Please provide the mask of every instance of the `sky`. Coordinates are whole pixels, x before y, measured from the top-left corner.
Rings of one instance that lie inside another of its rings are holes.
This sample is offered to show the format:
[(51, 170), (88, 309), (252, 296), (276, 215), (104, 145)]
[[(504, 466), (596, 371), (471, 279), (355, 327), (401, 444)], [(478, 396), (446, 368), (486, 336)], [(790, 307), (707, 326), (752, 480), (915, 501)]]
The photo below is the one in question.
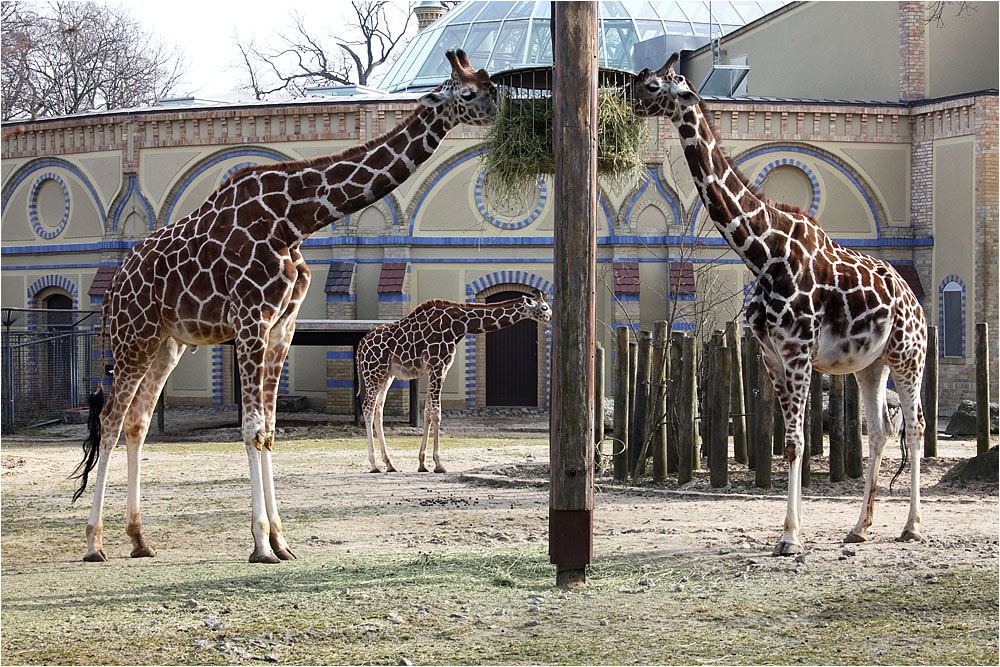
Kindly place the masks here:
[[(338, 26), (343, 27), (353, 12), (347, 0), (297, 0), (293, 3), (275, 0), (124, 0), (120, 4), (126, 7), (145, 28), (168, 45), (177, 45), (183, 50), (188, 71), (177, 90), (178, 95), (191, 95), (204, 98), (230, 98), (241, 78), (242, 58), (235, 41), (236, 33), (246, 42), (251, 38), (265, 42), (281, 29), (291, 32), (291, 11), (297, 11), (305, 17), (307, 26), (316, 26), (319, 32), (338, 34)], [(394, 14), (400, 21), (407, 6), (406, 0), (393, 0), (400, 9)], [(408, 30), (415, 35), (415, 20)]]

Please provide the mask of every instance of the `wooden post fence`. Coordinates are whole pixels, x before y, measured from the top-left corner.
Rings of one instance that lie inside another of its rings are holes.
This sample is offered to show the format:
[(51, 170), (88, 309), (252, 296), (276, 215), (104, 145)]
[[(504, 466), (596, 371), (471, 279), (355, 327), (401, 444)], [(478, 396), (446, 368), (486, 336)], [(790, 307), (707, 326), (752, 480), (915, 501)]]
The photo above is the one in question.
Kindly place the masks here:
[(678, 424), (679, 416), (681, 378), (683, 366), (683, 354), (684, 336), (683, 332), (673, 331), (670, 337), (669, 366), (669, 375), (667, 405), (669, 417), (667, 436), (667, 473), (678, 473), (678, 454), (679, 432)]
[(742, 361), (740, 343), (740, 339), (737, 335), (736, 321), (729, 321), (726, 327), (726, 342), (730, 355), (731, 381), (731, 394), (730, 399), (733, 424), (733, 440), (734, 458), (736, 462), (745, 465), (747, 461), (746, 434), (746, 424), (743, 381)]
[(653, 432), (648, 440), (652, 448), (653, 468), (653, 480), (660, 482), (667, 477), (666, 427), (666, 395), (669, 359), (667, 321), (661, 320), (654, 324), (653, 348), (650, 395), (653, 399), (647, 412)]
[(822, 456), (824, 451), (823, 442), (823, 391), (822, 386), (823, 374), (815, 370), (812, 371), (810, 391), (810, 427), (811, 431), (810, 450), (811, 455), (818, 456)]
[(713, 405), (711, 430), (712, 438), (709, 449), (710, 467), (710, 485), (715, 488), (728, 486), (728, 464), (730, 401), (732, 388), (731, 358), (729, 350), (724, 343), (723, 335), (719, 333), (714, 336), (712, 352), (714, 358), (712, 365), (714, 375), (706, 389), (710, 392), (710, 398)]
[(683, 338), (682, 367), (680, 389), (678, 400), (678, 484), (682, 485), (692, 480), (697, 443), (694, 435), (695, 423), (694, 419), (696, 407), (696, 387), (695, 383), (696, 367), (697, 341), (693, 336), (687, 335)]
[(605, 432), (605, 412), (604, 408), (605, 398), (605, 351), (602, 345), (598, 342), (595, 347), (594, 368), (594, 399), (595, 403), (594, 416), (594, 430), (595, 464), (598, 469), (604, 469), (607, 464), (601, 450)]
[(745, 356), (747, 395), (746, 399), (747, 423), (747, 433), (748, 467), (751, 471), (756, 469), (760, 418), (758, 402), (760, 390), (760, 383), (758, 351), (759, 345), (755, 337), (749, 333), (744, 336), (745, 346)]
[(844, 411), (844, 375), (830, 375), (830, 450), (829, 461), (831, 482), (844, 481), (845, 475)]
[(861, 478), (863, 473), (862, 428), (862, 410), (860, 388), (856, 378), (853, 374), (844, 375), (845, 389), (844, 403), (845, 419), (845, 472), (847, 476), (853, 479)]
[[(640, 455), (645, 456), (644, 447), (647, 424), (646, 413), (649, 389), (649, 381), (651, 366), (652, 339), (649, 331), (641, 330), (639, 336), (637, 367), (635, 375), (634, 407), (632, 418), (630, 443), (631, 441), (629, 467), (634, 482), (637, 478), (640, 462)], [(640, 464), (645, 465), (644, 457)]]
[(772, 440), (774, 409), (774, 396), (773, 387), (760, 354), (759, 345), (755, 345), (756, 369), (758, 389), (755, 401), (755, 409), (757, 425), (755, 440), (756, 457), (755, 484), (758, 488), (770, 489), (772, 485)]
[(924, 458), (937, 457), (938, 403), (938, 332), (937, 326), (927, 326), (927, 347), (925, 371), (923, 386), (923, 408), (925, 419), (924, 444)]
[(990, 416), (989, 393), (988, 323), (979, 321), (976, 325), (976, 389), (977, 421), (977, 455), (985, 453), (990, 447)]
[(630, 329), (626, 326), (621, 326), (616, 331), (616, 343), (613, 433), (614, 437), (613, 476), (616, 481), (624, 481), (628, 476), (630, 420), (629, 403), (631, 376), (629, 347), (630, 349)]

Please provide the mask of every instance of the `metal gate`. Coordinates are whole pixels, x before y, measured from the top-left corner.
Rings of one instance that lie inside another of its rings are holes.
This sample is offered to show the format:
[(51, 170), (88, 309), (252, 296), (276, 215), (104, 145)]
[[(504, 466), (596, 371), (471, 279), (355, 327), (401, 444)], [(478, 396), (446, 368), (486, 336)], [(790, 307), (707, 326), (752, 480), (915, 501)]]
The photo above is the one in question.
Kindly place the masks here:
[[(512, 326), (486, 334), (486, 406), (538, 406), (538, 324), (533, 320), (522, 320)], [(486, 299), (487, 304), (521, 297), (522, 292), (506, 291), (492, 295)]]
[(42, 424), (61, 418), (65, 410), (84, 407), (89, 393), (96, 385), (103, 366), (94, 359), (98, 334), (92, 327), (97, 322), (96, 311), (78, 311), (4, 308), (0, 311), (2, 364), (2, 386), (2, 426), (5, 431)]

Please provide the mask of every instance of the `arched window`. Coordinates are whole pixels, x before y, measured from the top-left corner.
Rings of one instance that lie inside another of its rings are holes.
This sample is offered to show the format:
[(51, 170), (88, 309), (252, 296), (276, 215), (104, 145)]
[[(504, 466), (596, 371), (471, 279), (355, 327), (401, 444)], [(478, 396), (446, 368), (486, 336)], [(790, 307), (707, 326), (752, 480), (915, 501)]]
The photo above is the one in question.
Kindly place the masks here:
[(951, 276), (943, 282), (939, 295), (939, 313), (941, 341), (939, 345), (940, 356), (960, 358), (965, 356), (965, 290), (964, 285), (956, 276)]

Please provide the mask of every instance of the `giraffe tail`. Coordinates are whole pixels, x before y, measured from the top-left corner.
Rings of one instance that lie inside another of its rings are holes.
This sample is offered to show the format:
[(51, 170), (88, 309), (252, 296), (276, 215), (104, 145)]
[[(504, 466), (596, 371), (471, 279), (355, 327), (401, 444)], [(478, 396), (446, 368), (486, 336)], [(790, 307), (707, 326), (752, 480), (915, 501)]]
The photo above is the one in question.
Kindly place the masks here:
[(101, 425), (100, 416), (105, 403), (104, 388), (100, 387), (91, 394), (88, 400), (90, 410), (88, 421), (88, 427), (89, 433), (83, 444), (84, 458), (70, 477), (81, 479), (80, 487), (74, 492), (72, 499), (73, 503), (80, 498), (86, 489), (89, 472), (96, 466), (101, 438)]

